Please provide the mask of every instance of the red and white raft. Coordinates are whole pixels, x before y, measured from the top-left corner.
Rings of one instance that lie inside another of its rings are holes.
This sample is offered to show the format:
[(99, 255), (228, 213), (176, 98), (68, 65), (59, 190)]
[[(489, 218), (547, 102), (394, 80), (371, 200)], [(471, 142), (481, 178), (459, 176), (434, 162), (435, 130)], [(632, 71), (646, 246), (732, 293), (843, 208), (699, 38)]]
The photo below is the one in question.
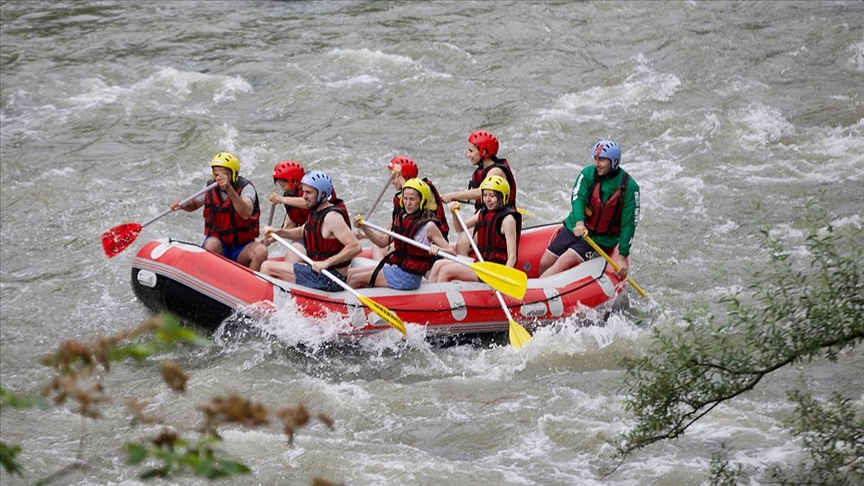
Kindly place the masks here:
[[(151, 311), (171, 311), (186, 321), (208, 329), (215, 329), (227, 318), (234, 315), (246, 315), (253, 318), (287, 305), (295, 306), (303, 315), (316, 318), (341, 314), (349, 324), (345, 325), (344, 336), (366, 335), (390, 329), (390, 325), (376, 314), (363, 306), (356, 297), (345, 291), (324, 292), (271, 278), (204, 250), (199, 245), (159, 238), (144, 245), (133, 259), (131, 277), (134, 293)], [(567, 271), (547, 278), (538, 278), (539, 261), (548, 244), (562, 225), (557, 224), (524, 228), (520, 241), (518, 268), (529, 276), (526, 295), (521, 301), (503, 296), (515, 321), (529, 328), (544, 325), (578, 313), (586, 307), (596, 307), (609, 301), (621, 293), (626, 282), (616, 277), (604, 259), (596, 258)], [(401, 291), (384, 288), (362, 289), (358, 292), (395, 312), (405, 324), (426, 326), (429, 334), (467, 334), (507, 332), (510, 324), (492, 289), (483, 282), (423, 283), (418, 290)], [(367, 248), (351, 265), (374, 265)]]

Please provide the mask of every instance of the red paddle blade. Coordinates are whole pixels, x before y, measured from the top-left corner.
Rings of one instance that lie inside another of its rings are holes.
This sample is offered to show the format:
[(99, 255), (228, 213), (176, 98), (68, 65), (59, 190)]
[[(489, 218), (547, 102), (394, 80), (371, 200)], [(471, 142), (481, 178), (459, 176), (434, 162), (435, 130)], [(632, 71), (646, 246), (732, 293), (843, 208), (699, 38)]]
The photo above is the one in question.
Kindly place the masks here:
[(108, 258), (111, 258), (124, 250), (136, 240), (143, 227), (138, 223), (126, 223), (115, 227), (107, 231), (102, 234), (102, 243), (103, 249)]

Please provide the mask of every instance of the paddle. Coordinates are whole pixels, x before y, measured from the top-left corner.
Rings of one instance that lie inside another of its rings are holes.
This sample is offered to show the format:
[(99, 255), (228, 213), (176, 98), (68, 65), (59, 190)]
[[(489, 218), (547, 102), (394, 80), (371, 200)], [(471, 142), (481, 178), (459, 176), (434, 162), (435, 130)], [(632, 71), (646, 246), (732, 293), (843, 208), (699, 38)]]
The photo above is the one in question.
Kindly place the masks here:
[[(103, 233), (101, 238), (103, 249), (108, 258), (115, 256), (124, 250), (135, 241), (143, 228), (155, 222), (175, 210), (169, 209), (164, 211), (152, 219), (143, 224), (133, 223), (127, 223), (114, 227)], [(216, 185), (214, 182), (181, 202), (181, 206), (203, 194)]]
[[(509, 337), (510, 345), (518, 351), (531, 340), (531, 335), (520, 325), (514, 320), (500, 292), (495, 289), (495, 294), (509, 322)], [(483, 259), (472, 236), (468, 232), (468, 228), (458, 210), (455, 214), (465, 233), (478, 260), (482, 263)]]
[[(605, 252), (588, 236), (584, 234), (583, 238), (611, 265), (616, 272), (619, 270), (620, 266), (609, 257), (606, 252)], [(644, 297), (647, 297), (647, 295), (635, 281), (628, 275), (626, 278), (627, 282), (631, 284), (637, 291), (641, 295)]]
[(271, 205), (267, 222), (267, 226), (272, 226), (272, 222), (273, 220), (276, 207), (276, 204), (271, 204)]
[[(277, 204), (271, 204), (271, 205), (267, 222), (266, 226), (272, 226), (272, 223), (274, 216), (275, 211)], [(265, 246), (269, 246), (269, 244), (265, 242), (267, 236), (263, 236), (259, 238), (259, 241), (264, 242)]]
[[(493, 262), (466, 262), (451, 254), (442, 251), (437, 254), (443, 257), (471, 268), (480, 279), (497, 290), (518, 299), (523, 298), (527, 290), (527, 274), (517, 269)], [(425, 250), (429, 252), (430, 246), (385, 229), (372, 223), (361, 220), (360, 225), (365, 225), (375, 230)]]
[(369, 219), (374, 212), (391, 183), (393, 177), (399, 173), (395, 170), (393, 170), (390, 175), (392, 176), (386, 181), (384, 186), (377, 197), (372, 206), (367, 213), (364, 219)]
[[(400, 318), (388, 308), (360, 294), (354, 289), (334, 275), (327, 269), (322, 269), (321, 272), (337, 284), (360, 300), (366, 306), (380, 316), (394, 328), (400, 331), (402, 334), (407, 336), (407, 332)], [(310, 258), (281, 237), (273, 232), (269, 232), (268, 236), (272, 238), (300, 257), (311, 266), (314, 262)]]
[[(525, 216), (531, 217), (535, 214), (531, 212), (522, 208), (516, 208), (517, 212)], [(466, 200), (453, 200), (460, 203), (473, 205), (475, 203), (474, 201)]]

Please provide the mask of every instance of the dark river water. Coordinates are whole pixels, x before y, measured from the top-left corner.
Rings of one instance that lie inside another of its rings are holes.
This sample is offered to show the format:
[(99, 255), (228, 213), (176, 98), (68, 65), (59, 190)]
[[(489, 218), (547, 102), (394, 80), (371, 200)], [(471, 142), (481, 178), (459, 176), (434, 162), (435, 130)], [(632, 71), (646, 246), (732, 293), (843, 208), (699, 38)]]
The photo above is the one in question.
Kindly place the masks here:
[[(135, 325), (148, 315), (130, 289), (130, 261), (142, 243), (161, 236), (200, 241), (201, 214), (172, 214), (147, 227), (130, 249), (110, 260), (101, 252), (100, 233), (122, 222), (148, 220), (201, 186), (215, 152), (234, 151), (262, 197), (273, 190), (271, 171), (276, 162), (290, 158), (330, 174), (352, 213), (368, 210), (385, 181), (387, 160), (406, 154), (445, 192), (464, 188), (472, 169), (464, 155), (467, 136), (478, 127), (495, 132), (519, 182), (520, 202), (531, 214), (526, 225), (561, 221), (569, 210), (568, 195), (578, 171), (591, 162), (590, 148), (599, 138), (615, 139), (623, 148), (622, 164), (642, 188), (642, 211), (633, 247), (631, 274), (651, 298), (628, 292), (622, 311), (565, 320), (539, 332), (522, 352), (495, 345), (434, 346), (419, 335), (404, 341), (388, 334), (346, 348), (331, 345), (326, 326), (312, 326), (287, 307), (259, 327), (267, 334), (215, 334), (210, 346), (175, 356), (192, 374), (188, 391), (179, 399), (160, 382), (155, 361), (117, 366), (105, 382), (111, 395), (140, 399), (177, 429), (189, 432), (201, 421), (196, 405), (232, 391), (273, 406), (303, 403), (335, 419), (335, 431), (318, 424), (300, 431), (291, 447), (278, 429), (224, 428), (222, 450), (253, 468), (254, 474), (221, 484), (308, 484), (315, 475), (350, 484), (691, 485), (706, 481), (711, 454), (724, 442), (755, 476), (769, 466), (798, 463), (801, 447), (787, 429), (784, 390), (801, 382), (797, 370), (782, 371), (750, 393), (718, 408), (677, 441), (655, 445), (634, 456), (610, 477), (600, 475), (608, 439), (634, 425), (620, 389), (621, 358), (639, 356), (650, 345), (651, 329), (677, 326), (687, 313), (701, 310), (722, 313), (718, 298), (752, 284), (751, 269), (768, 261), (753, 235), (764, 226), (807, 256), (800, 239), (814, 223), (804, 218), (803, 202), (819, 196), (835, 226), (862, 226), (864, 189), (864, 2), (812, 2), (272, 2), (112, 1), (70, 2), (4, 1), (0, 6), (2, 74), (0, 149), (0, 384), (20, 392), (35, 393), (51, 376), (36, 360), (65, 339), (92, 339)], [(115, 402), (100, 420), (84, 419), (67, 405), (42, 411), (2, 409), (2, 439), (24, 447), (20, 457), (29, 484), (82, 458), (89, 467), (64, 474), (54, 484), (138, 484), (138, 469), (124, 465), (122, 445), (157, 433), (160, 426), (131, 424), (125, 408)], [(804, 376), (816, 394), (840, 389), (864, 397), (859, 349), (837, 366), (816, 362)], [(181, 475), (154, 484), (203, 484), (203, 480)], [(3, 471), (2, 484), (25, 484)]]

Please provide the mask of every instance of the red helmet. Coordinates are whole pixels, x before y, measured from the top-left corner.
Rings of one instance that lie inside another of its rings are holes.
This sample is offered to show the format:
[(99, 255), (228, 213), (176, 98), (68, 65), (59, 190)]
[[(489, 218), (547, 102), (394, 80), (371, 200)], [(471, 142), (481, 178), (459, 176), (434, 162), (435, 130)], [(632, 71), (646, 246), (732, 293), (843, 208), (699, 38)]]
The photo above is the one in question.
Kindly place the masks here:
[(396, 165), (401, 165), (401, 175), (406, 180), (418, 177), (419, 168), (413, 160), (404, 156), (396, 156), (389, 162), (387, 167), (390, 172), (394, 170)]
[(291, 187), (296, 187), (300, 182), (305, 173), (305, 169), (299, 162), (288, 160), (277, 163), (273, 170), (273, 174), (274, 184), (278, 180), (284, 180), (288, 182)]
[(481, 130), (479, 130), (472, 133), (468, 138), (468, 142), (476, 145), (481, 152), (485, 149), (487, 153), (482, 157), (487, 158), (497, 155), (499, 147), (499, 142), (497, 138), (489, 132)]

